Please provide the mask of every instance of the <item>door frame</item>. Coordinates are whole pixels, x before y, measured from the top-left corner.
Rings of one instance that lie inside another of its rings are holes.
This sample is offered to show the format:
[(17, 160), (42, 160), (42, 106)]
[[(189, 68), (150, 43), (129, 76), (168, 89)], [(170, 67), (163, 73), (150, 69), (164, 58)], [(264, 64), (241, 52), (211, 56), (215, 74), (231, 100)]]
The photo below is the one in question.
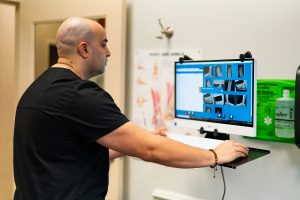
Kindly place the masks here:
[[(104, 77), (104, 89), (109, 92), (123, 113), (125, 109), (125, 50), (126, 28), (126, 0), (116, 0), (112, 1), (108, 0), (90, 0), (86, 1), (78, 0), (58, 0), (46, 1), (24, 0), (20, 8), (19, 19), (19, 33), (18, 38), (19, 44), (18, 61), (19, 59), (18, 72), (18, 78), (19, 82), (18, 87), (18, 99), (25, 90), (34, 79), (34, 24), (41, 21), (53, 21), (67, 18), (73, 16), (81, 16), (85, 17), (102, 16), (106, 18), (106, 31), (109, 42), (108, 44), (112, 55), (109, 59)], [(112, 162), (110, 172), (110, 182), (107, 200), (114, 200), (123, 199), (123, 188), (124, 166), (123, 158), (119, 158)], [(71, 5), (72, 9), (68, 9)]]

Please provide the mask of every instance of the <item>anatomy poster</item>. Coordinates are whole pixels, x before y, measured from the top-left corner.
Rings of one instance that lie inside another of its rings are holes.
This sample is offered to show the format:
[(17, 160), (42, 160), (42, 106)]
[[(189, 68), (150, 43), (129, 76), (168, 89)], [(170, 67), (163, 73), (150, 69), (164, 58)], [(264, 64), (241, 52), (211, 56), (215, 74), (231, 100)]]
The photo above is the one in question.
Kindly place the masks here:
[(136, 123), (150, 130), (152, 130), (163, 127), (171, 129), (173, 125), (174, 113), (174, 62), (179, 60), (179, 57), (186, 55), (197, 61), (202, 58), (202, 49), (193, 49), (191, 50), (172, 50), (168, 51), (158, 50), (143, 50), (135, 52), (134, 63), (134, 70), (132, 87), (133, 91), (132, 92), (133, 96), (132, 101), (132, 120)]

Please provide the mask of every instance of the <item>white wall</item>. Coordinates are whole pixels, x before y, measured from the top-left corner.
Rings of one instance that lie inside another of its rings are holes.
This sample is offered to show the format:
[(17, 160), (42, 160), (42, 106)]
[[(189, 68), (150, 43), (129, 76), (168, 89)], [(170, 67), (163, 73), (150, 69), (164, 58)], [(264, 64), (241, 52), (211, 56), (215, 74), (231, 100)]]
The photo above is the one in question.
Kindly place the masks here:
[[(237, 58), (239, 54), (249, 50), (258, 61), (258, 78), (293, 79), (297, 68), (300, 64), (300, 0), (294, 0), (212, 0), (162, 0), (158, 1), (148, 0), (128, 0), (128, 21), (127, 59), (128, 72), (132, 70), (134, 52), (141, 49), (165, 49), (169, 47), (177, 49), (203, 48), (203, 59)], [(235, 170), (226, 168), (224, 169), (227, 187), (225, 199), (236, 200), (270, 199), (277, 200), (285, 199), (294, 200), (300, 199), (300, 150), (295, 145), (264, 141), (246, 139), (238, 136), (231, 137), (250, 146), (272, 150), (271, 154), (242, 166)], [(150, 200), (152, 192), (156, 187), (205, 199), (221, 199), (223, 190), (222, 179), (219, 169), (216, 179), (213, 179), (213, 172), (210, 168), (202, 169), (192, 169), (186, 170), (169, 168), (131, 158), (127, 159), (126, 200)], [(172, 26), (175, 30), (174, 36), (169, 44), (164, 40), (154, 39), (161, 32), (158, 23), (158, 18), (162, 19), (163, 24)], [(130, 91), (131, 81), (129, 76), (128, 81), (129, 85), (127, 91)], [(127, 101), (131, 101), (130, 94)], [(127, 112), (130, 114), (130, 107)]]

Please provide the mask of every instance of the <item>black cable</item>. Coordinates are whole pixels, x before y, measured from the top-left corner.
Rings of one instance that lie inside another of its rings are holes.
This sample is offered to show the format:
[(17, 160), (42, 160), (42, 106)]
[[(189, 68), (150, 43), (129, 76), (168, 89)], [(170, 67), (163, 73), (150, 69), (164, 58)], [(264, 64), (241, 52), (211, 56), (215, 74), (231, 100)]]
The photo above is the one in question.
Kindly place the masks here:
[(223, 167), (221, 166), (220, 165), (222, 176), (224, 186), (224, 190), (223, 193), (222, 200), (224, 200), (226, 191), (226, 185), (224, 176)]

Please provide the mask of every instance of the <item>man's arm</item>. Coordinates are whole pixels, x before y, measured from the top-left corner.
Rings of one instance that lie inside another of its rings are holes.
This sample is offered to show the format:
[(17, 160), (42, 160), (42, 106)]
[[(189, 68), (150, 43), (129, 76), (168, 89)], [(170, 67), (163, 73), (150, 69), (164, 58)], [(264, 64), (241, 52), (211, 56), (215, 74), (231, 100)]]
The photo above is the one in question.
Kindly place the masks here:
[(109, 149), (109, 159), (112, 160), (119, 157), (124, 156), (124, 154), (111, 149)]
[[(124, 156), (124, 154), (116, 151), (112, 149), (109, 149), (109, 159), (112, 160), (119, 157)], [(160, 128), (156, 130), (155, 130), (152, 132), (150, 133), (157, 135), (163, 136), (167, 136), (166, 131), (168, 129), (164, 128)]]
[[(189, 146), (184, 144), (167, 138), (152, 134), (148, 131), (130, 122), (128, 122), (112, 132), (98, 139), (97, 142), (102, 145), (119, 152), (121, 152), (127, 155), (137, 157), (149, 162), (153, 162), (167, 166), (182, 168), (190, 168), (210, 166), (215, 165), (215, 158), (212, 152), (198, 148)], [(215, 150), (218, 156), (218, 164), (229, 162), (237, 158), (238, 157), (245, 156), (249, 153), (245, 145), (231, 141), (226, 141), (217, 147)]]

